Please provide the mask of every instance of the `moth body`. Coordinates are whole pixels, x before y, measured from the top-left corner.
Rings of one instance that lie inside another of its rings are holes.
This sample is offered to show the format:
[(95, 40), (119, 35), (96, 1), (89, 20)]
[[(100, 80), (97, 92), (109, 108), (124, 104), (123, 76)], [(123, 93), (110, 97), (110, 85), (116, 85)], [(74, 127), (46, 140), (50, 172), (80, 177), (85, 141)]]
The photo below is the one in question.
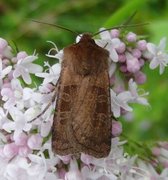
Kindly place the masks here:
[(108, 59), (109, 55), (108, 51), (98, 46), (89, 34), (84, 34), (78, 43), (69, 46), (64, 49), (64, 55), (62, 65), (60, 80), (58, 86), (58, 95), (56, 105), (56, 112), (54, 116), (54, 119), (52, 131), (52, 145), (53, 151), (57, 154), (62, 155), (83, 153), (91, 155), (98, 158), (105, 157), (109, 154), (111, 147), (111, 132), (112, 124), (111, 115), (110, 98), (109, 87), (108, 64)]

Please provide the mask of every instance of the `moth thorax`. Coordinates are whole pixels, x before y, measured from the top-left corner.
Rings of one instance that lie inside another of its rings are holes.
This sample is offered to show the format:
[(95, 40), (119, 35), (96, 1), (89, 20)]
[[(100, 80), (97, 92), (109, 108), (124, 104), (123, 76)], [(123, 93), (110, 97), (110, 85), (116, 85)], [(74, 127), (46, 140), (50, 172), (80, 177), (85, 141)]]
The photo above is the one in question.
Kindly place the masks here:
[(92, 40), (92, 35), (89, 33), (84, 33), (81, 38), (80, 41), (81, 42), (88, 42), (89, 41), (94, 42), (93, 38)]

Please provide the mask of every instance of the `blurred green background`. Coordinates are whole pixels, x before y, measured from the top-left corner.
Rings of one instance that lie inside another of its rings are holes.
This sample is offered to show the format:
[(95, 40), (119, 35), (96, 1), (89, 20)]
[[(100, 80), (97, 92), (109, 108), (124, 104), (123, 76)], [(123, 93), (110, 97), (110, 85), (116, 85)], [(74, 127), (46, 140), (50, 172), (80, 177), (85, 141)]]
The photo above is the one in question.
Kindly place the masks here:
[[(60, 25), (67, 27), (70, 29), (75, 30), (81, 33), (86, 32), (96, 32), (101, 27), (111, 27), (115, 25), (119, 25), (125, 21), (137, 9), (137, 13), (132, 22), (133, 23), (138, 23), (149, 22), (150, 25), (132, 28), (130, 30), (141, 35), (146, 35), (148, 40), (158, 44), (161, 37), (166, 36), (168, 37), (168, 0), (52, 0), (48, 1), (44, 0), (7, 0), (0, 0), (0, 36), (6, 39), (11, 43), (15, 42), (20, 50), (24, 50), (31, 54), (33, 53), (35, 49), (42, 59), (46, 59), (45, 55), (52, 46), (45, 41), (49, 40), (54, 41), (60, 49), (74, 42), (75, 36), (68, 32), (52, 27), (32, 22), (31, 19), (33, 19)], [(168, 139), (168, 69), (164, 74), (160, 76), (158, 70), (151, 71), (147, 66), (144, 71), (145, 71), (148, 77), (146, 84), (141, 87), (150, 92), (149, 98), (148, 98), (152, 108), (146, 108), (139, 105), (135, 105), (135, 111), (131, 120), (122, 120), (123, 126), (124, 134), (135, 140), (140, 140), (144, 141), (153, 140), (164, 140)]]

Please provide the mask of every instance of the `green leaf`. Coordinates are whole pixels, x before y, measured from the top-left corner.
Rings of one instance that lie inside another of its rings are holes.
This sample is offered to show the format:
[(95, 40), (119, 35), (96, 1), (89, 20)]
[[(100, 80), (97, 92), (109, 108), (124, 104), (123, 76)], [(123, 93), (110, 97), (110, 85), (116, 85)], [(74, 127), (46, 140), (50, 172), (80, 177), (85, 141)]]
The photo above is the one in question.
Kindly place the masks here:
[(137, 11), (142, 8), (146, 4), (147, 0), (134, 0), (130, 1), (127, 1), (121, 8), (111, 15), (108, 19), (104, 24), (104, 27), (108, 28), (109, 27), (118, 25), (124, 22), (128, 17), (132, 15), (133, 12)]

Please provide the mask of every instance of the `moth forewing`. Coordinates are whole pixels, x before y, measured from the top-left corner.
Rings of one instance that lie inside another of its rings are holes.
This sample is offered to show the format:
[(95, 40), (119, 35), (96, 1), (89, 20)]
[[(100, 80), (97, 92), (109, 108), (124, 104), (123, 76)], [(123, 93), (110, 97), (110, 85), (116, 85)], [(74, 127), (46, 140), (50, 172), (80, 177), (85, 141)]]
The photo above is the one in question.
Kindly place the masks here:
[(52, 147), (54, 152), (60, 155), (74, 154), (82, 152), (93, 156), (98, 158), (105, 157), (109, 154), (111, 147), (111, 129), (112, 125), (111, 114), (110, 99), (109, 86), (108, 63), (108, 59), (109, 55), (108, 51), (98, 46), (89, 34), (84, 34), (78, 43), (69, 46), (64, 49), (64, 54), (58, 93), (56, 105), (56, 112), (54, 118), (52, 133)]

